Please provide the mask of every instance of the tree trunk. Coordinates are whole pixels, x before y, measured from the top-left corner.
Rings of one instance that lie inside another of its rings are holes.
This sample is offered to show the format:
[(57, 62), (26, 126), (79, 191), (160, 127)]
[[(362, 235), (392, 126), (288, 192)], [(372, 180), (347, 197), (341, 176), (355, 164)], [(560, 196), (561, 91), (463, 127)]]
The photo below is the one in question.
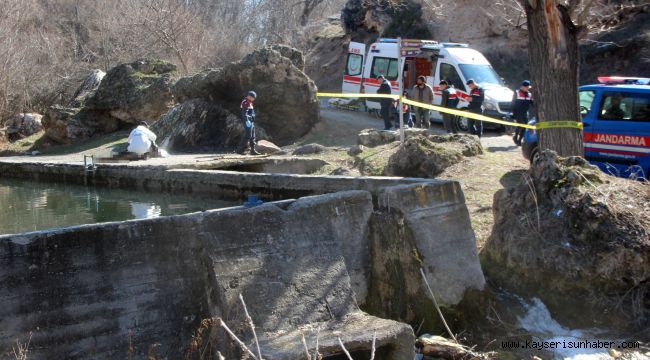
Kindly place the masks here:
[[(529, 37), (529, 59), (532, 82), (535, 89), (534, 93), (537, 122), (562, 121), (581, 121), (578, 96), (578, 68), (579, 64), (578, 41), (578, 28), (574, 25), (566, 8), (558, 4), (558, 0), (522, 0), (525, 4)], [(583, 145), (582, 130), (575, 128), (543, 128), (538, 131), (540, 150), (550, 149), (562, 156), (583, 156)]]

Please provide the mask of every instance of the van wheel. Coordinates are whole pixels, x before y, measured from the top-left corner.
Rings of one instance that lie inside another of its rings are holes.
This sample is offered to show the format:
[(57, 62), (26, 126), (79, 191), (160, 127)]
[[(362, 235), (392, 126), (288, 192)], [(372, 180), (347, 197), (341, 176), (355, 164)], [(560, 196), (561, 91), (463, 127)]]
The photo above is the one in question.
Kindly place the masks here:
[(532, 150), (530, 154), (530, 164), (532, 165), (539, 157), (539, 147), (537, 146), (535, 146)]

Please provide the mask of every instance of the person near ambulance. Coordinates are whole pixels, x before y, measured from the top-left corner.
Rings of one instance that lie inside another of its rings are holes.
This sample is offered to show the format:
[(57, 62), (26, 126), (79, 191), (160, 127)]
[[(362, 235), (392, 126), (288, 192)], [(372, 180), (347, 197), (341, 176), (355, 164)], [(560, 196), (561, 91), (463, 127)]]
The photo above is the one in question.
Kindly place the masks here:
[(148, 124), (142, 120), (136, 128), (132, 130), (128, 138), (128, 144), (127, 151), (142, 156), (146, 154), (152, 153), (158, 150), (156, 143), (157, 136), (150, 130)]
[(250, 147), (250, 155), (260, 155), (260, 153), (256, 151), (255, 119), (256, 116), (254, 108), (254, 102), (257, 96), (255, 91), (249, 91), (240, 104), (240, 118), (244, 127), (244, 133), (240, 141), (237, 152), (238, 153), (243, 155), (245, 153), (247, 142)]
[[(413, 122), (410, 110), (410, 106), (402, 102), (402, 105), (403, 125), (407, 128), (413, 128)], [(396, 116), (395, 117), (396, 123), (395, 128), (399, 129), (400, 123), (398, 105), (399, 107), (399, 102), (396, 102), (395, 105)], [(408, 95), (408, 91), (404, 90), (402, 95), (405, 99), (409, 97)]]
[[(416, 85), (414, 87), (412, 91), (412, 100), (423, 103), (428, 104), (433, 104), (434, 95), (433, 90), (426, 82), (426, 76), (419, 76), (416, 81)], [(428, 128), (430, 120), (429, 115), (429, 109), (422, 108), (415, 106), (415, 126), (422, 128)]]
[[(531, 86), (530, 81), (524, 80), (522, 83), (520, 88), (514, 93), (512, 103), (513, 117), (516, 122), (520, 124), (528, 124), (528, 113), (530, 108), (533, 103), (533, 99), (530, 90)], [(514, 143), (518, 146), (521, 146), (523, 138), (526, 129), (522, 127), (516, 127), (513, 139)]]
[[(380, 101), (381, 108), (380, 113), (384, 121), (384, 130), (391, 130), (392, 125), (390, 117), (392, 104), (393, 104), (393, 99), (389, 98), (381, 98)], [(376, 78), (380, 81), (380, 86), (376, 94), (392, 95), (392, 90), (390, 82), (382, 75), (381, 75)]]
[[(467, 108), (469, 112), (479, 114), (483, 114), (482, 106), (485, 99), (485, 94), (483, 88), (478, 85), (473, 79), (469, 79), (466, 83), (470, 89), (470, 93), (469, 94), (470, 98), (468, 108)], [(479, 120), (468, 119), (468, 126), (470, 134), (476, 135), (481, 139), (483, 132), (483, 122)]]
[[(439, 87), (442, 92), (441, 106), (447, 108), (456, 109), (459, 101), (456, 91), (452, 86), (450, 86), (446, 80), (440, 80)], [(442, 113), (444, 127), (448, 134), (451, 133), (457, 134), (459, 130), (456, 117), (452, 114)]]

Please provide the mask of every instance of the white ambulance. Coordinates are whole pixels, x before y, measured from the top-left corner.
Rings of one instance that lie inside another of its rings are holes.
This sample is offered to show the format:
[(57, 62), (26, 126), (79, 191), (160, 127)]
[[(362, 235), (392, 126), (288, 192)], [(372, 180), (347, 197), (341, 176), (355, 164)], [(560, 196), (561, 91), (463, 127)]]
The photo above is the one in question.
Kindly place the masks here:
[[(452, 43), (440, 43), (428, 40), (402, 40), (382, 38), (377, 42), (370, 45), (367, 52), (365, 43), (350, 42), (342, 86), (343, 93), (376, 93), (380, 85), (377, 79), (378, 75), (384, 75), (391, 83), (394, 95), (399, 93), (402, 83), (409, 96), (418, 76), (425, 76), (429, 85), (434, 89), (434, 105), (441, 104), (441, 92), (438, 85), (443, 78), (455, 87), (460, 98), (458, 109), (467, 108), (469, 98), (466, 80), (473, 79), (482, 86), (485, 92), (485, 100), (483, 105), (484, 115), (501, 119), (506, 118), (511, 112), (511, 103), (513, 91), (505, 86), (503, 81), (483, 55), (466, 44)], [(380, 106), (377, 99), (366, 99), (366, 105), (369, 110), (378, 110)], [(431, 111), (432, 121), (442, 122), (442, 115), (436, 111)], [(466, 126), (466, 119), (461, 119), (461, 128)], [(490, 122), (484, 125), (490, 127)], [(502, 127), (496, 124), (492, 127)]]

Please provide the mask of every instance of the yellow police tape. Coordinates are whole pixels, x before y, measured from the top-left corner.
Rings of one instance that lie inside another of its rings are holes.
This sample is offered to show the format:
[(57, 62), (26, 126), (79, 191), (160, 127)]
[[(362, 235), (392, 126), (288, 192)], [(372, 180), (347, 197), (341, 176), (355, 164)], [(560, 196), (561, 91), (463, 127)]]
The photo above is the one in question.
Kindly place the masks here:
[(318, 97), (353, 98), (388, 98), (396, 100), (401, 100), (405, 104), (440, 112), (476, 120), (496, 123), (509, 126), (520, 127), (528, 129), (568, 128), (573, 128), (582, 129), (584, 125), (580, 122), (570, 121), (551, 121), (541, 122), (534, 125), (522, 124), (489, 117), (481, 114), (472, 113), (468, 111), (447, 108), (430, 104), (417, 102), (397, 95), (380, 94), (326, 93), (317, 93)]

